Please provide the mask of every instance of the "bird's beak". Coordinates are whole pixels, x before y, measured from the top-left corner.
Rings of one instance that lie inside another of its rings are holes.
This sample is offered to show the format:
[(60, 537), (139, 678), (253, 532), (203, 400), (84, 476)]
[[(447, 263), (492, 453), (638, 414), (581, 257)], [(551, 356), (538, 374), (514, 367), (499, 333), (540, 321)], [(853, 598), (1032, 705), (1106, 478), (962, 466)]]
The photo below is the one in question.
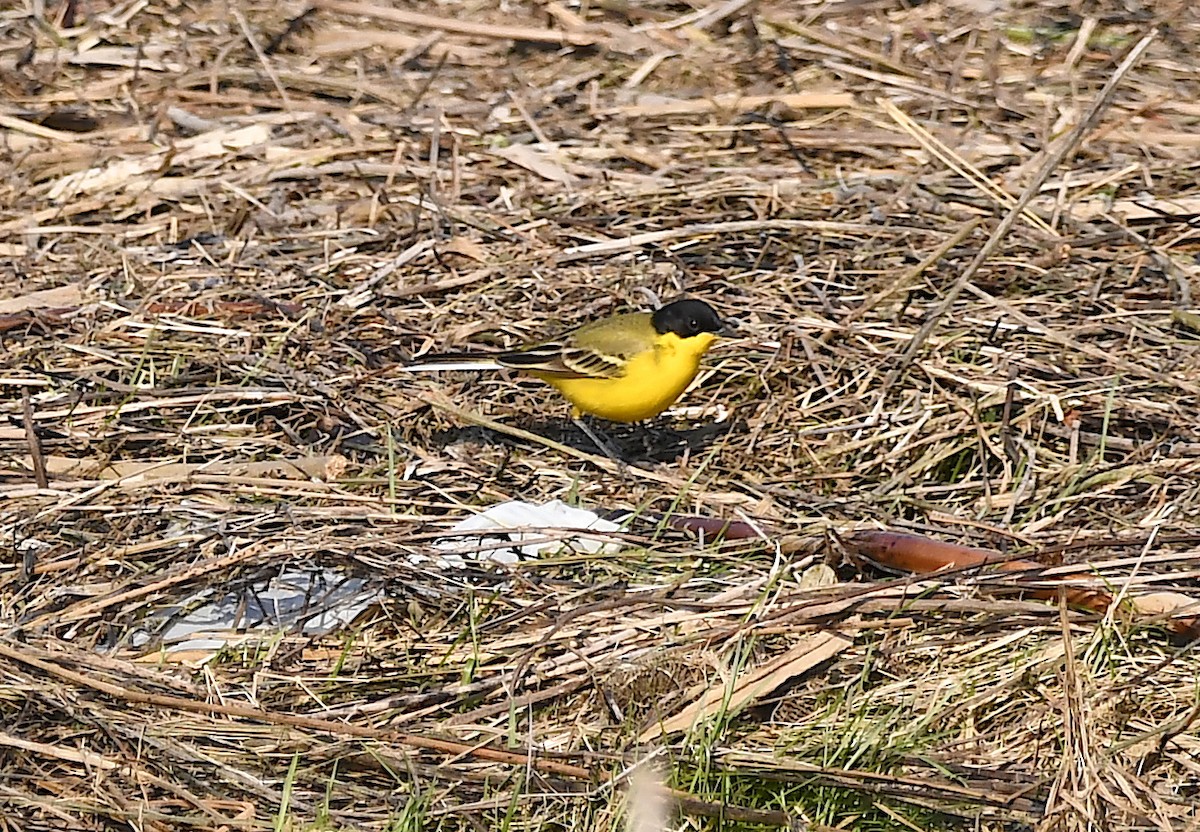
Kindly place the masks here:
[(738, 334), (737, 328), (738, 324), (736, 320), (727, 318), (722, 321), (722, 325), (717, 334), (723, 337), (732, 337)]

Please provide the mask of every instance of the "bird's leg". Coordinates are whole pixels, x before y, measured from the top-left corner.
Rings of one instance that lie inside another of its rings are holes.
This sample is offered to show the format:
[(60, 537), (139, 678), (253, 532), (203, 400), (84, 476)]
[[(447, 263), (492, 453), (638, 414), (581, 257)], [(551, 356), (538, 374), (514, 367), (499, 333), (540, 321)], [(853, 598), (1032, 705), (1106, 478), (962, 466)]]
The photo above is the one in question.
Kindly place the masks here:
[(646, 457), (652, 461), (656, 459), (655, 455), (656, 447), (654, 432), (654, 426), (659, 420), (661, 416), (656, 416), (646, 420), (640, 421), (637, 425), (638, 434)]
[(594, 444), (608, 457), (623, 467), (626, 463), (622, 458), (619, 451), (612, 445), (610, 441), (599, 433), (595, 431), (579, 416), (572, 416), (573, 423), (583, 431)]
[(638, 426), (644, 451), (649, 459), (661, 462), (667, 462), (677, 459), (682, 454), (686, 454), (691, 448), (688, 432), (675, 428), (675, 423), (669, 416), (659, 415), (649, 420), (641, 422)]
[[(670, 418), (661, 414), (639, 423), (642, 443), (646, 453), (651, 459), (658, 459), (663, 462), (662, 456), (664, 452), (664, 438), (668, 432), (675, 433), (670, 430), (671, 422)], [(669, 442), (671, 437), (667, 437)]]

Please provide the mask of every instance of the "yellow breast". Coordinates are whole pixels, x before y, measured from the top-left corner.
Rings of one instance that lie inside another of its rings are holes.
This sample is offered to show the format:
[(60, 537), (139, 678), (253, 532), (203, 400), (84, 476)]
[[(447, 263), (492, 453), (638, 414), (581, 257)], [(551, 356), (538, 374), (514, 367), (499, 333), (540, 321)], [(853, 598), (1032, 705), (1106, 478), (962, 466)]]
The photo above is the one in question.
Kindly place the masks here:
[(637, 422), (656, 416), (676, 401), (696, 376), (702, 357), (716, 337), (711, 333), (704, 333), (684, 339), (673, 333), (658, 336), (654, 347), (629, 358), (622, 377), (567, 379), (535, 374), (558, 389), (573, 404), (575, 416), (584, 413), (619, 422)]

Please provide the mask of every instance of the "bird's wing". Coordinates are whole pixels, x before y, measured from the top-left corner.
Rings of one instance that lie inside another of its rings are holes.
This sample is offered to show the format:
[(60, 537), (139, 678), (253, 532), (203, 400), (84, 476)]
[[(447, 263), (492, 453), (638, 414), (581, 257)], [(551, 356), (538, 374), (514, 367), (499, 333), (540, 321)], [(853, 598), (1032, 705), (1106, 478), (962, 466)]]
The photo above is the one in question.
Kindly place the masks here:
[(623, 375), (625, 359), (587, 348), (579, 348), (563, 340), (541, 344), (518, 352), (504, 353), (497, 361), (504, 366), (561, 378), (614, 378)]
[(648, 314), (631, 314), (617, 316), (586, 325), (563, 338), (524, 350), (503, 355), (498, 361), (505, 366), (534, 371), (563, 378), (618, 378), (624, 375), (627, 362), (632, 356), (653, 347), (654, 331)]

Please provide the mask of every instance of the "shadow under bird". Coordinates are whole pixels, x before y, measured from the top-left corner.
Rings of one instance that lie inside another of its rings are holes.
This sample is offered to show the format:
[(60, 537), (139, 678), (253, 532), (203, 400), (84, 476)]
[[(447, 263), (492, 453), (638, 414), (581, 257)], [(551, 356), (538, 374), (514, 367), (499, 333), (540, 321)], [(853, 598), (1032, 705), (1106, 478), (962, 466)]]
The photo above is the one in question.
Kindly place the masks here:
[(552, 340), (503, 353), (465, 352), (424, 355), (400, 367), (402, 371), (481, 370), (508, 368), (524, 372), (555, 387), (571, 403), (574, 420), (586, 414), (617, 422), (636, 422), (652, 418), (676, 402), (698, 373), (701, 359), (718, 335), (729, 331), (710, 304), (694, 299), (681, 299), (665, 305), (655, 311), (620, 314), (593, 321)]

